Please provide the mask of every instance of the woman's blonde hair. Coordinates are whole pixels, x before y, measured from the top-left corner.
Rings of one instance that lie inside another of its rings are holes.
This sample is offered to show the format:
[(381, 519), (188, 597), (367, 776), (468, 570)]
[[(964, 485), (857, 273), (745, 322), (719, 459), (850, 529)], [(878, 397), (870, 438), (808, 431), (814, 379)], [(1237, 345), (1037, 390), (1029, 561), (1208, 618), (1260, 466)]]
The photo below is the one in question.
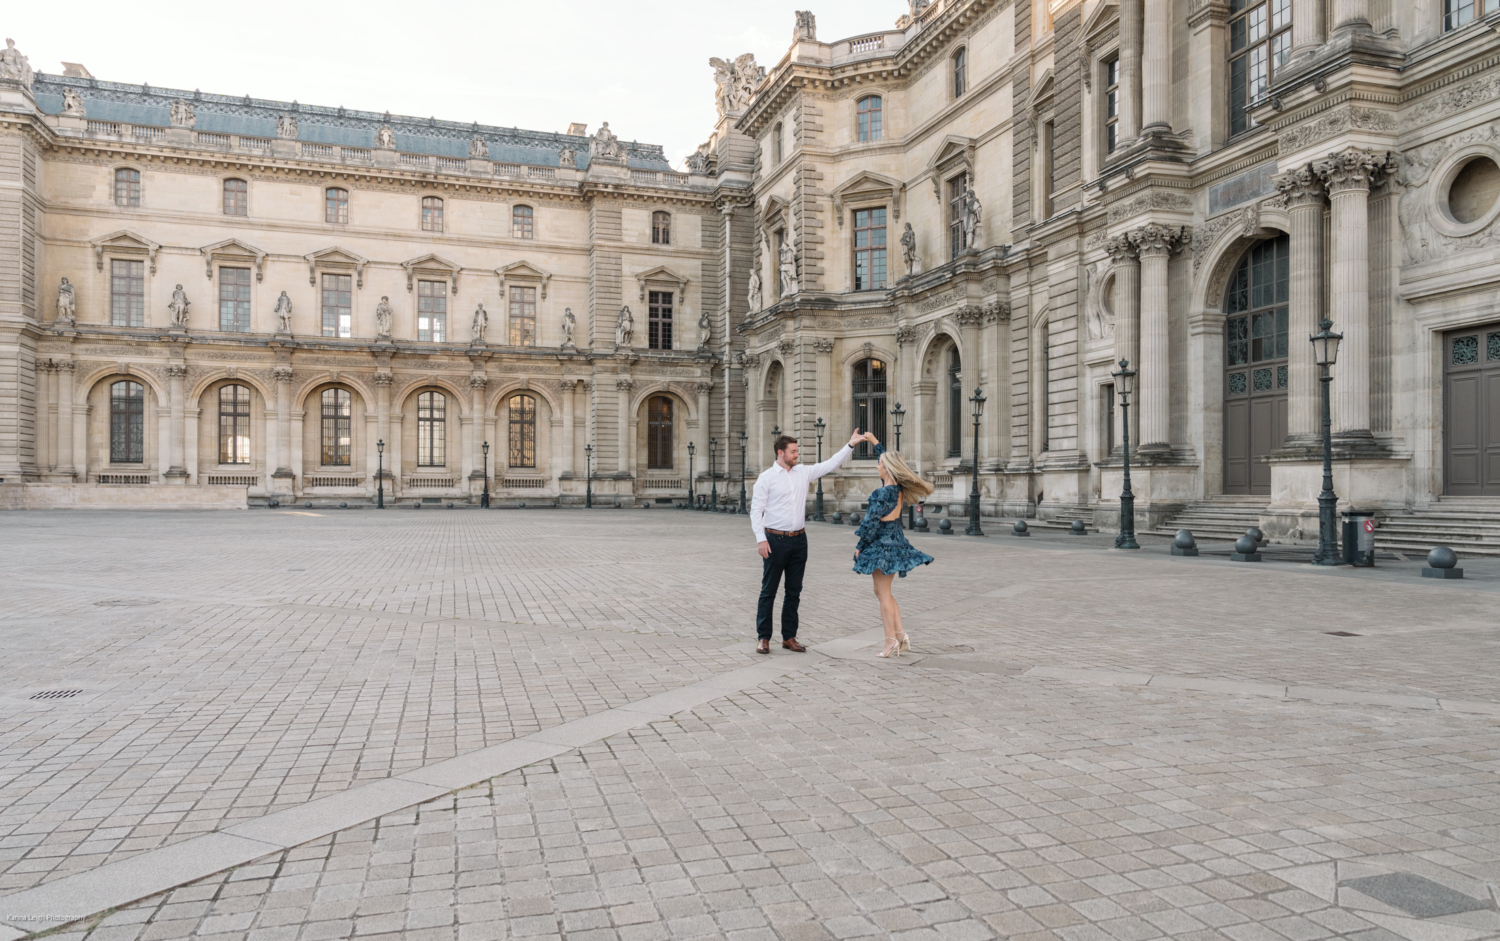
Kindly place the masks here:
[(935, 487), (912, 471), (898, 453), (888, 450), (881, 455), (880, 462), (894, 479), (906, 504), (919, 503), (934, 492)]

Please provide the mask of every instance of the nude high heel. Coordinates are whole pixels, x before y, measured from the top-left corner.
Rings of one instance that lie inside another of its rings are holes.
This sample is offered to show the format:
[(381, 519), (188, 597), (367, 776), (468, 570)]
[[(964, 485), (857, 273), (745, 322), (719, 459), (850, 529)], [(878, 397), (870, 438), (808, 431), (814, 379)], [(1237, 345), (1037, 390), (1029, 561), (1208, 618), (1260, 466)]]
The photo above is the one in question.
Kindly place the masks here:
[(895, 640), (888, 643), (884, 648), (877, 656), (881, 658), (889, 658), (893, 653), (899, 658), (901, 648), (899, 640)]
[(906, 651), (910, 650), (909, 635), (902, 631), (898, 636), (899, 651)]

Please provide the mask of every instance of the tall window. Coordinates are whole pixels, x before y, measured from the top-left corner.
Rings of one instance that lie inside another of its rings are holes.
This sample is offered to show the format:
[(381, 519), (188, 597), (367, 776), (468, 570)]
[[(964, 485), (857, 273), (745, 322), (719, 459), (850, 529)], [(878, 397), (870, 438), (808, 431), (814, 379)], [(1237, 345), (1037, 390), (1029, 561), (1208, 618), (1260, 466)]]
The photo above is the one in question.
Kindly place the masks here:
[(648, 349), (671, 350), (673, 339), (672, 321), (673, 317), (673, 292), (649, 291), (648, 296)]
[[(860, 361), (855, 365), (852, 383), (855, 427), (863, 431), (872, 431), (879, 440), (884, 441), (886, 434), (886, 399), (887, 367), (883, 361), (873, 358)], [(854, 458), (859, 459), (872, 459), (875, 453), (868, 443), (862, 442), (855, 448)]]
[(534, 239), (534, 212), (532, 206), (518, 205), (513, 208), (512, 231), (512, 238), (530, 240)]
[(652, 213), (652, 236), (651, 240), (653, 244), (667, 245), (671, 244), (671, 214), (665, 211), (657, 211)]
[(955, 348), (951, 354), (948, 372), (948, 456), (953, 457), (961, 456), (963, 439), (964, 399), (962, 383), (960, 352)]
[(1101, 412), (1104, 423), (1102, 434), (1105, 455), (1111, 455), (1116, 445), (1115, 413), (1116, 403), (1115, 387), (1113, 383), (1108, 383), (1101, 386), (1102, 405)]
[(537, 423), (535, 398), (529, 395), (519, 394), (511, 396), (508, 402), (509, 466), (515, 468), (536, 468), (536, 433)]
[(773, 130), (773, 140), (772, 140), (774, 164), (779, 165), (782, 161), (784, 157), (784, 135), (782, 123), (777, 123)]
[(111, 260), (111, 323), (116, 326), (126, 326), (137, 327), (144, 326), (144, 261)]
[(446, 419), (446, 398), (441, 392), (429, 391), (418, 394), (418, 422), (417, 463), (419, 467), (441, 467), (445, 465)]
[(436, 281), (418, 281), (418, 340), (422, 342), (445, 342), (446, 336), (447, 294), (448, 282)]
[(250, 269), (221, 267), (219, 285), (219, 305), (220, 329), (224, 331), (245, 332), (250, 331), (250, 298), (251, 292)]
[(1119, 80), (1120, 76), (1119, 57), (1115, 56), (1104, 63), (1104, 136), (1107, 153), (1114, 153), (1118, 144), (1119, 99), (1120, 93)]
[(337, 274), (322, 274), (321, 304), (322, 318), (322, 335), (326, 337), (338, 337), (347, 338), (352, 336), (352, 276)]
[(242, 385), (233, 384), (222, 386), (219, 390), (219, 464), (250, 464), (250, 442), (251, 398), (249, 389)]
[(110, 390), (110, 462), (115, 463), (144, 463), (144, 388), (140, 383), (126, 380), (113, 383)]
[(648, 401), (648, 438), (647, 442), (648, 468), (655, 469), (670, 469), (673, 465), (673, 402), (668, 396), (653, 396)]
[(1444, 31), (1457, 29), (1471, 22), (1476, 18), (1495, 12), (1500, 6), (1495, 0), (1445, 0), (1444, 9)]
[(525, 287), (511, 286), (509, 294), (509, 346), (536, 346), (537, 289), (533, 287)]
[(122, 168), (115, 171), (115, 183), (114, 198), (117, 205), (123, 207), (139, 207), (141, 196), (140, 174), (138, 170)]
[(881, 289), (886, 286), (886, 208), (859, 210), (854, 213), (854, 291)]
[(967, 49), (962, 47), (955, 52), (952, 58), (953, 80), (953, 98), (961, 97), (966, 93), (968, 85), (967, 78)]
[(323, 466), (350, 466), (352, 442), (352, 412), (351, 395), (347, 390), (334, 388), (323, 391), (321, 395), (321, 462)]
[(325, 221), (329, 223), (340, 223), (347, 224), (349, 220), (349, 202), (347, 190), (341, 188), (333, 187), (325, 189)]
[(247, 181), (240, 179), (228, 179), (223, 182), (223, 211), (225, 215), (240, 216), (246, 216), (248, 212), (248, 192)]
[(1041, 413), (1040, 418), (1041, 434), (1040, 451), (1045, 452), (1050, 451), (1050, 327), (1045, 322), (1040, 329), (1042, 340), (1040, 372), (1041, 372), (1039, 388)]
[(424, 197), (421, 201), (421, 227), (423, 231), (443, 232), (443, 202), (441, 198), (435, 197)]
[(950, 258), (957, 258), (967, 247), (967, 235), (964, 225), (964, 206), (969, 186), (967, 172), (949, 181), (950, 223)]
[(868, 96), (859, 100), (857, 104), (857, 138), (859, 142), (878, 141), (882, 139), (882, 100), (880, 96)]
[(1255, 245), (1239, 265), (1229, 283), (1226, 304), (1226, 369), (1228, 393), (1233, 396), (1284, 391), (1289, 387), (1287, 359), (1289, 355), (1289, 237), (1284, 236)]
[(1053, 210), (1053, 199), (1056, 185), (1055, 134), (1055, 125), (1053, 121), (1045, 121), (1042, 126), (1042, 149), (1046, 165), (1042, 174), (1043, 190), (1039, 207), (1043, 218), (1050, 218)]
[(1264, 96), (1276, 77), (1276, 71), (1289, 60), (1292, 41), (1292, 15), (1291, 0), (1231, 0), (1229, 25), (1230, 49), (1230, 134), (1244, 132), (1255, 125), (1245, 108), (1248, 104)]

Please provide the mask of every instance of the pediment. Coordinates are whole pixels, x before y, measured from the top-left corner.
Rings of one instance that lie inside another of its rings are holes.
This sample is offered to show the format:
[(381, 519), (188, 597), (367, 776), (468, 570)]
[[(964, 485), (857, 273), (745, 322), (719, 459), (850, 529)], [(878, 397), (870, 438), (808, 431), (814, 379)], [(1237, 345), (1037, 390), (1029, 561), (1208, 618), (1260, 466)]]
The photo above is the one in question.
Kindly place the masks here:
[(258, 282), (263, 280), (263, 265), (268, 253), (239, 239), (231, 238), (200, 248), (200, 252), (204, 257), (207, 279), (212, 280), (215, 261), (222, 260), (253, 262), (256, 269), (256, 278)]
[(1054, 85), (1054, 72), (1049, 69), (1044, 72), (1034, 88), (1027, 102), (1027, 113), (1036, 110), (1052, 96)]
[(154, 274), (156, 270), (156, 255), (161, 245), (131, 231), (123, 229), (91, 240), (96, 258), (96, 268), (102, 272), (104, 255), (107, 250), (117, 254), (143, 255), (148, 259), (150, 273)]
[(316, 275), (319, 268), (338, 270), (353, 270), (356, 274), (357, 286), (362, 287), (364, 270), (370, 262), (361, 255), (338, 246), (333, 246), (304, 256), (309, 266), (309, 283), (316, 286)]
[(972, 164), (972, 154), (976, 145), (973, 139), (957, 135), (947, 135), (934, 152), (927, 164), (927, 170), (934, 170), (960, 159)]
[(1119, 6), (1117, 2), (1105, 2), (1099, 4), (1084, 23), (1082, 34), (1091, 42), (1097, 41), (1101, 37), (1097, 35), (1118, 22)]
[(645, 301), (646, 293), (646, 286), (648, 281), (660, 283), (674, 283), (678, 285), (680, 290), (685, 290), (690, 280), (678, 274), (667, 266), (658, 266), (649, 270), (641, 272), (636, 275), (639, 289), (639, 298)]
[(898, 197), (904, 195), (906, 186), (904, 182), (867, 170), (857, 173), (830, 192), (833, 199), (837, 220), (840, 227), (844, 224), (843, 209), (844, 203), (864, 199), (886, 199), (891, 201), (894, 219), (900, 221), (901, 207)]
[(550, 272), (525, 260), (514, 262), (497, 269), (496, 272), (500, 279), (502, 297), (505, 293), (505, 284), (507, 280), (516, 281), (541, 282), (541, 299), (545, 300), (552, 275)]
[(420, 274), (439, 274), (449, 281), (452, 295), (458, 296), (458, 281), (461, 270), (461, 266), (434, 253), (429, 254), (405, 261), (401, 263), (406, 273), (407, 288), (409, 292), (413, 290), (414, 276)]
[(769, 197), (761, 213), (761, 221), (763, 225), (767, 223), (778, 215), (784, 215), (789, 206), (788, 202), (780, 197), (774, 195)]

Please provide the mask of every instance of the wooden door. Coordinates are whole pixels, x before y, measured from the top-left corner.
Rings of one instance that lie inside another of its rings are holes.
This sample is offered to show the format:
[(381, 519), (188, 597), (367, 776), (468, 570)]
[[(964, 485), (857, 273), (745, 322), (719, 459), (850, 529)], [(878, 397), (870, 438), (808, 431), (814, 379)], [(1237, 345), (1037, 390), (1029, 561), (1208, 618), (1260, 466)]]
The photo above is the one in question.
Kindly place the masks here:
[(1456, 332), (1444, 338), (1445, 379), (1444, 386), (1445, 494), (1457, 496), (1500, 496), (1500, 325)]

